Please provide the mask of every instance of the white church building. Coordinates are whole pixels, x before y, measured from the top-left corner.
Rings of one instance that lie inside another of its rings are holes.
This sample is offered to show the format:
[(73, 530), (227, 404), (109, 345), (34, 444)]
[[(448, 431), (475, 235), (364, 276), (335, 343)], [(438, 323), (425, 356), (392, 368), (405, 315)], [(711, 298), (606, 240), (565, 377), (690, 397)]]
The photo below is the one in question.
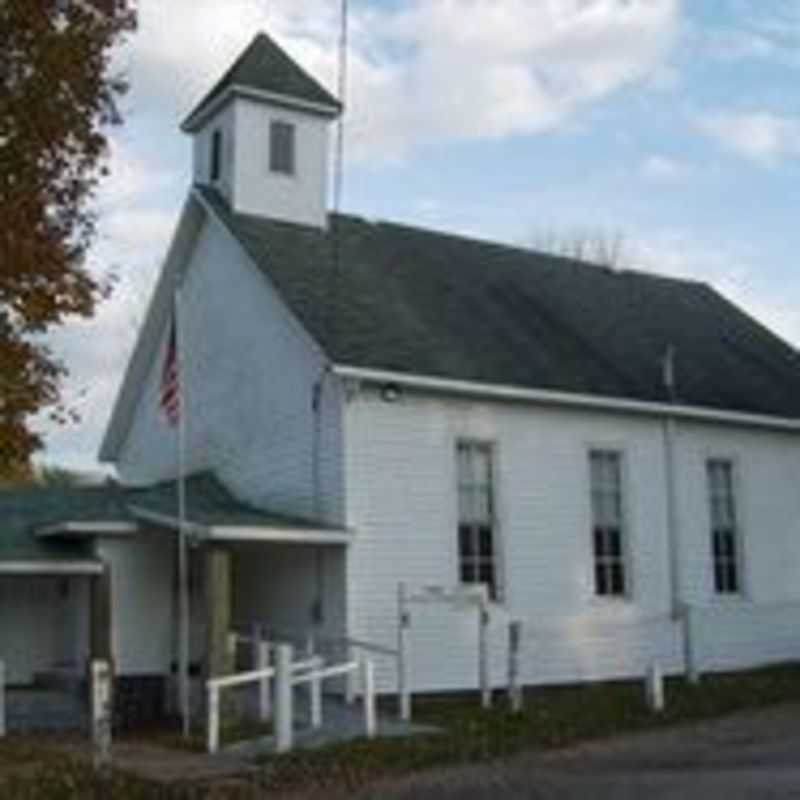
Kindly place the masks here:
[[(266, 35), (259, 35), (182, 125), (193, 142), (193, 181), (102, 445), (101, 458), (115, 467), (120, 484), (44, 504), (12, 493), (0, 499), (0, 527), (16, 513), (15, 546), (0, 550), (0, 597), (16, 597), (15, 612), (0, 602), (0, 645), (19, 684), (57, 666), (80, 669), (90, 652), (111, 654), (120, 679), (156, 688), (176, 673), (177, 428), (165, 418), (160, 400), (177, 286), (180, 290), (178, 337), (192, 555), (192, 663), (198, 674), (224, 671), (224, 632), (257, 621), (275, 628), (395, 646), (398, 634), (398, 588), (484, 586), (488, 602), (492, 681), (502, 683), (509, 620), (523, 622), (522, 678), (525, 683), (559, 683), (639, 676), (654, 658), (670, 673), (684, 670), (688, 644), (701, 670), (727, 670), (800, 657), (800, 354), (706, 284), (599, 266), (500, 244), (327, 211), (329, 131), (344, 108)], [(477, 687), (475, 616), (463, 608), (434, 603), (413, 612), (410, 632), (413, 686), (423, 692)], [(378, 675), (382, 689), (395, 686), (389, 662)]]

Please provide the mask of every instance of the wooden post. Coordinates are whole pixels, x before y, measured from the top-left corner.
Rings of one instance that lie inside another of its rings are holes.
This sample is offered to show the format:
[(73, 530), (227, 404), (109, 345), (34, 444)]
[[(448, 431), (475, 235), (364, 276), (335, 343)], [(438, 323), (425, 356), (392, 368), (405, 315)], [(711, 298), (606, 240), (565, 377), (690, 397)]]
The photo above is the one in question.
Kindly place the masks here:
[[(272, 715), (271, 690), (271, 684), (269, 676), (265, 676), (259, 682), (259, 720), (266, 721), (270, 719)], [(267, 669), (270, 665), (270, 647), (269, 642), (258, 640), (255, 646), (256, 656), (256, 663), (253, 667), (257, 670), (262, 670)]]
[(519, 678), (519, 665), (522, 631), (522, 622), (517, 620), (509, 623), (508, 672), (508, 694), (511, 711), (518, 714), (523, 708), (523, 694)]
[(7, 733), (6, 716), (6, 670), (4, 661), (0, 659), (0, 738), (5, 737)]
[[(112, 579), (109, 565), (104, 563), (102, 573), (91, 576), (89, 586), (89, 659), (86, 667), (92, 715), (92, 739), (95, 744), (95, 763), (98, 768), (104, 769), (105, 765), (99, 763), (105, 756), (97, 753), (97, 732), (95, 728), (95, 693), (98, 680), (108, 679), (108, 686), (103, 685), (103, 690), (108, 689), (108, 696), (100, 698), (108, 707), (108, 746), (110, 747), (111, 728), (113, 723), (113, 688), (114, 672), (112, 646)], [(95, 676), (96, 664), (105, 664), (101, 677)]]
[(480, 603), (478, 616), (479, 628), (478, 634), (479, 636), (479, 681), (481, 696), (481, 702), (482, 708), (486, 710), (491, 708), (492, 700), (492, 696), (489, 673), (488, 652), (488, 635), (489, 613), (484, 603)]
[(377, 724), (375, 698), (375, 687), (374, 666), (371, 660), (363, 660), (361, 663), (362, 686), (365, 722), (365, 731), (367, 738), (374, 738), (377, 732)]
[(108, 771), (111, 761), (112, 711), (112, 673), (110, 663), (104, 660), (96, 659), (91, 662), (91, 716), (93, 755), (93, 766), (96, 771)]
[(207, 708), (207, 749), (208, 753), (213, 754), (217, 753), (219, 748), (220, 712), (219, 705), (219, 689), (211, 683), (208, 687)]
[(220, 677), (229, 674), (233, 667), (231, 662), (228, 637), (231, 621), (231, 555), (229, 551), (219, 547), (209, 547), (205, 554), (207, 646), (206, 674), (208, 678)]
[(90, 617), (89, 634), (90, 660), (104, 660), (112, 663), (112, 607), (111, 574), (110, 567), (104, 563), (102, 573), (90, 577)]
[(411, 706), (411, 697), (409, 677), (409, 641), (410, 615), (408, 611), (406, 597), (406, 585), (401, 582), (398, 586), (398, 617), (397, 670), (400, 719), (407, 722), (411, 720), (412, 711)]
[(293, 698), (292, 673), (293, 647), (288, 644), (279, 644), (276, 649), (275, 667), (276, 671), (275, 714), (275, 732), (276, 752), (281, 753), (292, 750), (293, 736)]
[(690, 604), (686, 603), (682, 607), (683, 633), (684, 659), (684, 667), (686, 680), (693, 685), (697, 685), (700, 681), (699, 666), (697, 660), (695, 636), (695, 614)]
[(663, 675), (658, 661), (653, 661), (648, 669), (645, 682), (646, 686), (646, 699), (648, 707), (651, 711), (658, 713), (662, 712), (664, 708), (664, 692)]

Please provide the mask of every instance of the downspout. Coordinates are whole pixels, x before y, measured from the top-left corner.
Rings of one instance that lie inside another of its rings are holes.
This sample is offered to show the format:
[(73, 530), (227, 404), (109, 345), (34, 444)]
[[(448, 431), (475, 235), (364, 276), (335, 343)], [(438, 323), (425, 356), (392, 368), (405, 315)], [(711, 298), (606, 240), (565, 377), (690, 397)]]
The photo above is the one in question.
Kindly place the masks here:
[[(683, 608), (680, 556), (680, 537), (676, 487), (675, 462), (675, 446), (677, 435), (677, 421), (674, 415), (667, 411), (662, 424), (666, 495), (666, 515), (669, 558), (670, 594), (671, 615), (676, 621), (681, 615)], [(675, 352), (673, 346), (669, 344), (663, 362), (663, 379), (671, 405), (676, 402), (674, 363)]]

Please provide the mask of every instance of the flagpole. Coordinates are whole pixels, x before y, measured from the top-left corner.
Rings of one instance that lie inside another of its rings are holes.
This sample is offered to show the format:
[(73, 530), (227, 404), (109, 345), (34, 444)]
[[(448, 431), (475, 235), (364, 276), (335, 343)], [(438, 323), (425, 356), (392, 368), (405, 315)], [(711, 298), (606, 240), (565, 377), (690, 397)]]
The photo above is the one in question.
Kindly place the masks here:
[(178, 534), (179, 608), (178, 633), (179, 691), (183, 738), (189, 738), (191, 725), (190, 712), (189, 640), (189, 624), (188, 557), (186, 530), (185, 444), (185, 423), (186, 417), (185, 388), (186, 378), (184, 374), (181, 322), (181, 305), (180, 288), (176, 288), (174, 299), (174, 315), (178, 385), (178, 507), (179, 529)]

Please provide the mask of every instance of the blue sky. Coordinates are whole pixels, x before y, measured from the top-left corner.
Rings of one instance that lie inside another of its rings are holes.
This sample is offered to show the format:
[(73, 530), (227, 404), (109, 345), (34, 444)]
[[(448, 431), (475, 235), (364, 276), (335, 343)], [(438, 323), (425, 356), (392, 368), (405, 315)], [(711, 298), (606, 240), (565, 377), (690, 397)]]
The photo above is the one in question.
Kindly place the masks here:
[[(800, 279), (795, 268), (800, 242), (797, 212), (800, 160), (800, 4), (784, 0), (351, 0), (351, 40), (344, 209), (360, 214), (524, 244), (577, 236), (623, 236), (627, 261), (638, 268), (706, 280), (795, 345), (800, 345)], [(99, 440), (161, 260), (188, 186), (190, 141), (177, 130), (180, 119), (259, 29), (268, 31), (309, 70), (333, 87), (339, 0), (140, 0), (140, 30), (117, 58), (133, 86), (123, 103), (126, 125), (113, 133), (112, 175), (100, 194), (101, 232), (92, 255), (93, 268), (118, 274), (117, 290), (92, 323), (75, 323), (52, 338), (72, 371), (65, 394), (84, 418), (79, 425), (56, 430), (41, 422), (49, 440), (44, 459), (81, 468), (93, 467)]]

